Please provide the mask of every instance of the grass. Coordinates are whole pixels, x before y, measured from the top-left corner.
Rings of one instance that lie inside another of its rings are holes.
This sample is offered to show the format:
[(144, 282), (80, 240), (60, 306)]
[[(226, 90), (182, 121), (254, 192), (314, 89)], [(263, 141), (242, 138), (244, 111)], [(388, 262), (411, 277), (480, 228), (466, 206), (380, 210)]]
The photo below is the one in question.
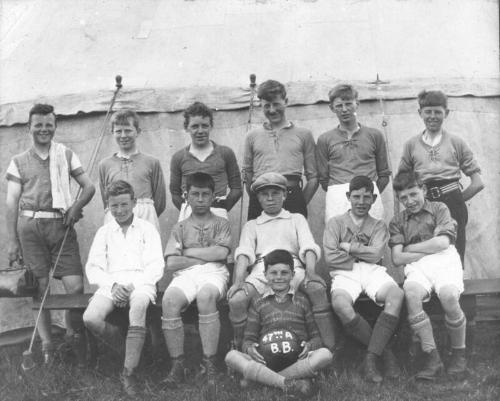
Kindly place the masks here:
[[(495, 401), (500, 400), (500, 322), (482, 322), (477, 324), (474, 351), (468, 357), (469, 371), (466, 377), (456, 380), (444, 375), (431, 383), (416, 382), (412, 377), (414, 370), (403, 347), (398, 346), (398, 354), (402, 360), (403, 376), (395, 381), (386, 381), (379, 385), (372, 385), (364, 381), (358, 369), (364, 352), (350, 342), (330, 370), (321, 374), (316, 383), (319, 390), (312, 400), (362, 401), (431, 400), (456, 401), (462, 400)], [(121, 391), (118, 375), (121, 369), (120, 359), (109, 351), (100, 346), (101, 355), (96, 369), (78, 370), (63, 337), (56, 337), (58, 346), (55, 361), (50, 369), (37, 368), (26, 373), (20, 368), (22, 351), (26, 349), (26, 344), (0, 348), (0, 401), (62, 400), (101, 401), (129, 400)], [(178, 390), (164, 390), (159, 383), (168, 370), (168, 360), (161, 358), (152, 358), (152, 351), (147, 346), (139, 371), (139, 377), (144, 386), (141, 395), (135, 399), (149, 401), (172, 400), (198, 401), (206, 399), (204, 385), (192, 375)], [(236, 400), (241, 401), (284, 401), (288, 398), (279, 390), (253, 385), (245, 389), (240, 388), (237, 381), (221, 373), (217, 388), (217, 400), (224, 401)], [(192, 354), (199, 351), (199, 346), (193, 341), (190, 347), (190, 366), (194, 371), (197, 360)], [(441, 345), (441, 354), (446, 363), (447, 354)]]

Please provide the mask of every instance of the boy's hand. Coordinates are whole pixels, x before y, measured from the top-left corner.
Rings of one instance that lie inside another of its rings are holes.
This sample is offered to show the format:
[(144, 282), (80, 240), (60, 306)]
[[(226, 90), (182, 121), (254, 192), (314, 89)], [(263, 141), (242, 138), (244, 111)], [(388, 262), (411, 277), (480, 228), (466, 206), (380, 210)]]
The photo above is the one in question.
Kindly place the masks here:
[(127, 304), (129, 296), (131, 292), (126, 286), (119, 284), (115, 283), (112, 288), (111, 293), (112, 293), (113, 303), (118, 307), (123, 307)]
[(298, 359), (304, 359), (308, 355), (311, 350), (311, 346), (309, 342), (303, 341), (302, 341), (301, 345), (303, 348), (302, 352), (299, 354)]
[(348, 253), (350, 252), (351, 244), (347, 242), (342, 242), (339, 244), (339, 248), (340, 248), (346, 252)]
[(265, 365), (266, 363), (263, 357), (257, 350), (257, 349), (259, 346), (259, 344), (257, 343), (253, 343), (247, 350), (247, 354), (254, 360), (257, 362)]
[(68, 209), (64, 215), (63, 220), (63, 224), (65, 227), (72, 226), (83, 217), (82, 209), (77, 208), (73, 205)]
[(227, 299), (229, 300), (235, 294), (240, 290), (245, 290), (244, 287), (244, 283), (243, 281), (241, 282), (237, 282), (233, 284), (232, 285), (229, 289), (227, 293)]

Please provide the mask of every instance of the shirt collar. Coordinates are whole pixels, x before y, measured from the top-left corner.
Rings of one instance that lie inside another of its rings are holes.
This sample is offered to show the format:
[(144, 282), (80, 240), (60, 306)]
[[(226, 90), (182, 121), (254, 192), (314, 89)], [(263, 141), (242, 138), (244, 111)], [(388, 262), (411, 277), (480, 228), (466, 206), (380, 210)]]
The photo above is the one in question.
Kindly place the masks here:
[(118, 151), (116, 154), (117, 157), (123, 159), (131, 159), (131, 158), (139, 153), (139, 150), (136, 149), (136, 151), (130, 154), (124, 154), (120, 152), (122, 151)]
[(256, 219), (256, 223), (259, 224), (263, 224), (269, 221), (276, 219), (287, 219), (291, 218), (291, 213), (288, 211), (282, 208), (279, 214), (275, 216), (270, 216), (263, 211)]
[[(275, 293), (272, 289), (271, 287), (267, 286), (263, 294), (262, 295), (263, 298), (271, 297), (275, 295)], [(290, 285), (289, 289), (287, 293), (287, 294), (292, 296), (292, 298), (293, 298), (295, 294), (295, 290), (293, 289), (291, 285)]]
[[(121, 231), (121, 227), (117, 222), (115, 218), (113, 217), (110, 223), (113, 231)], [(137, 222), (137, 218), (134, 213), (133, 218), (133, 219), (129, 227), (130, 228), (135, 227)]]
[[(353, 132), (352, 136), (353, 135), (357, 133), (361, 130), (362, 127), (360, 123), (357, 123), (357, 129)], [(339, 123), (338, 127), (337, 127), (340, 132), (345, 133), (347, 134), (348, 132), (345, 128), (344, 130), (340, 124)]]
[(430, 202), (426, 199), (424, 202), (424, 204), (421, 210), (415, 214), (409, 213), (406, 209), (405, 211), (407, 212), (406, 216), (406, 220), (409, 220), (412, 216), (416, 216), (421, 214), (424, 211), (431, 214), (433, 212), (431, 208)]
[[(263, 123), (263, 125), (264, 129), (268, 131), (274, 131), (274, 129), (273, 129), (268, 121), (267, 121)], [(279, 129), (288, 129), (294, 127), (294, 125), (292, 121), (288, 121), (288, 123), (283, 127)]]

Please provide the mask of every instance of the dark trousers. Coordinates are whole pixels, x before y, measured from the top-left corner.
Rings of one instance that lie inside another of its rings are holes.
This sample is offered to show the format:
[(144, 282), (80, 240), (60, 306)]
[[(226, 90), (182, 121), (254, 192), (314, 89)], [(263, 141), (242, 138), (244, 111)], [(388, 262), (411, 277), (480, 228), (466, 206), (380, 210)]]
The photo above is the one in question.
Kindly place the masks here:
[[(468, 212), (467, 207), (463, 199), (461, 191), (458, 188), (457, 190), (443, 194), (436, 198), (431, 197), (428, 191), (428, 199), (432, 201), (439, 201), (444, 203), (448, 206), (452, 218), (456, 220), (457, 224), (457, 237), (455, 245), (462, 261), (462, 266), (464, 266), (464, 259), (466, 244), (466, 227), (468, 220)], [(427, 187), (436, 186), (436, 181), (431, 183), (426, 183)], [(439, 185), (446, 185), (442, 183), (438, 183)]]
[[(287, 190), (287, 197), (284, 203), (283, 208), (287, 210), (292, 213), (298, 213), (302, 214), (307, 219), (307, 206), (303, 194), (302, 189), (298, 186), (288, 187)], [(248, 215), (247, 220), (251, 220), (257, 218), (262, 212), (262, 208), (257, 198), (256, 194), (252, 192), (249, 198)]]

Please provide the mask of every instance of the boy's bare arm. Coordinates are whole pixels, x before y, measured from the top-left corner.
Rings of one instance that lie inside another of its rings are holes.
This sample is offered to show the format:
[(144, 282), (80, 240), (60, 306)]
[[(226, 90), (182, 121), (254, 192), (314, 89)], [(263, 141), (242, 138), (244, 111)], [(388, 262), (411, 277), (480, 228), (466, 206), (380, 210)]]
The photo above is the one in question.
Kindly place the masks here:
[(468, 201), (484, 188), (484, 184), (479, 173), (475, 173), (470, 176), (471, 181), (469, 185), (462, 193), (462, 194), (464, 201)]
[(394, 264), (399, 266), (404, 265), (415, 262), (422, 258), (426, 254), (421, 253), (406, 251), (403, 250), (403, 244), (397, 244), (392, 249), (392, 259)]
[(417, 243), (404, 246), (403, 250), (404, 252), (419, 253), (427, 255), (437, 253), (442, 251), (448, 248), (450, 244), (450, 238), (446, 235), (438, 235), (428, 240)]
[(170, 255), (166, 259), (166, 266), (168, 271), (176, 271), (184, 269), (195, 265), (202, 264), (206, 263), (206, 261), (196, 258), (186, 256)]
[(200, 259), (206, 262), (212, 262), (224, 260), (226, 259), (229, 253), (229, 249), (223, 246), (217, 245), (212, 245), (214, 246), (195, 248), (187, 248), (183, 250), (183, 256)]

